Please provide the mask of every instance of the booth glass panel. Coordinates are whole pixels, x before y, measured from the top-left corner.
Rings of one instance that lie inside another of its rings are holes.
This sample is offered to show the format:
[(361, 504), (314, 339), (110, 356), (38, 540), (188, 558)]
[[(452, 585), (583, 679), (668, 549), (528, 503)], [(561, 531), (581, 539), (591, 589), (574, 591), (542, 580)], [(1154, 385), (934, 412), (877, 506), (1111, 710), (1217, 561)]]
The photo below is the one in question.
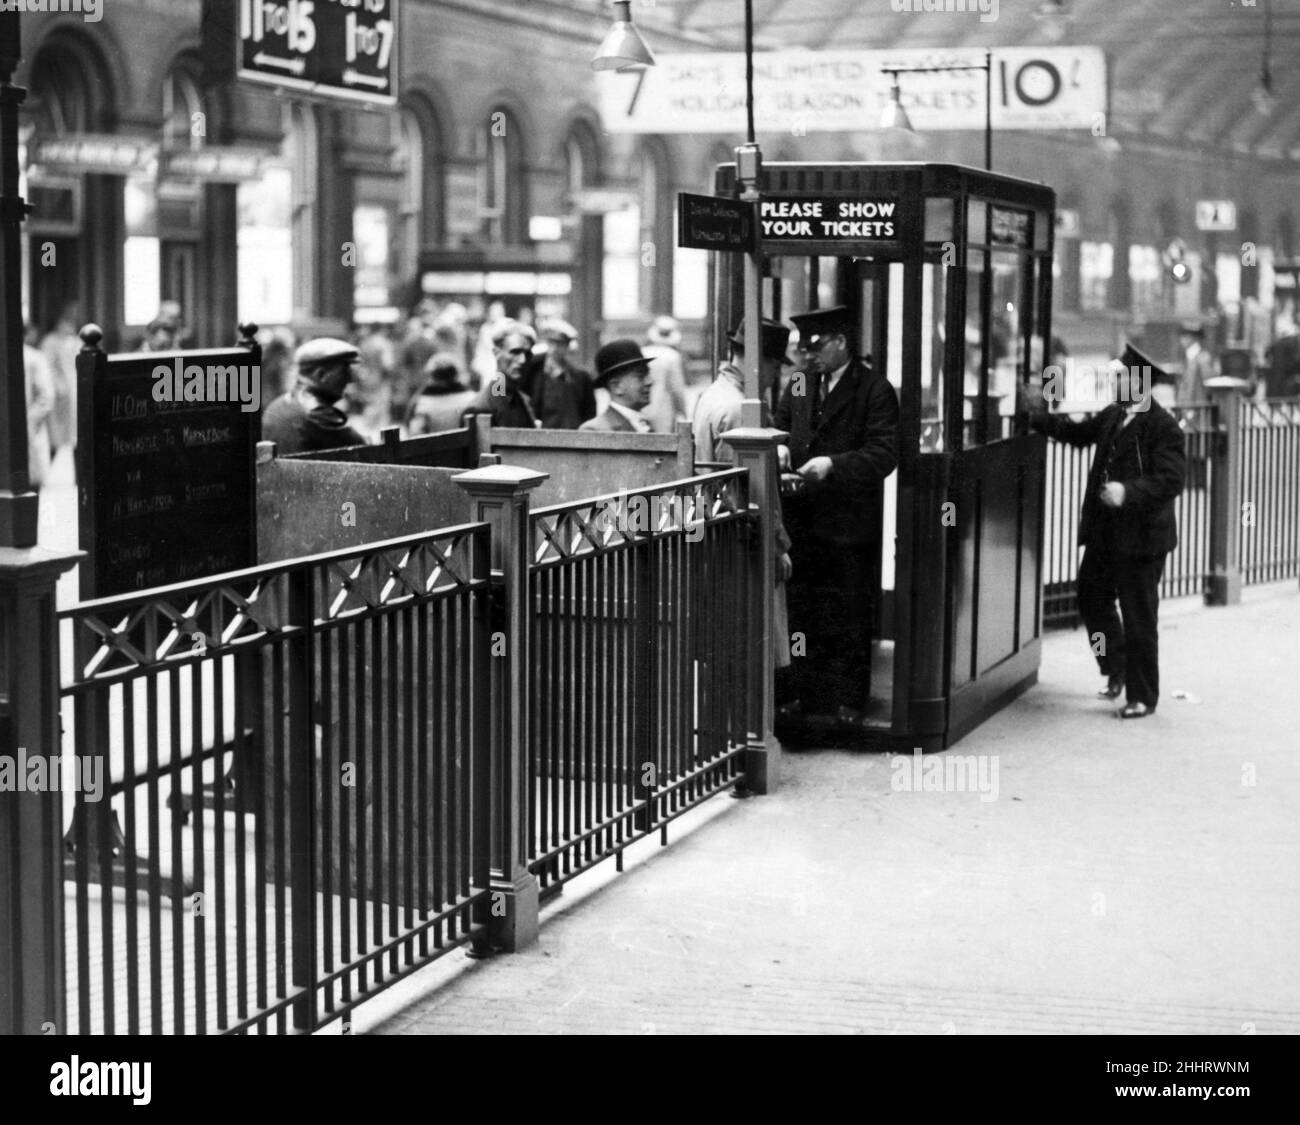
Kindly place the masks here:
[(971, 243), (983, 243), (987, 241), (987, 219), (988, 205), (983, 201), (972, 199), (967, 202), (967, 221), (966, 242)]
[(982, 443), (982, 429), (978, 424), (987, 409), (987, 372), (988, 354), (987, 323), (985, 303), (985, 269), (986, 253), (981, 250), (971, 250), (968, 255), (966, 275), (966, 316), (964, 330), (964, 368), (963, 375), (964, 418), (963, 448)]
[(951, 242), (954, 238), (954, 200), (948, 197), (930, 197), (925, 200), (924, 233), (924, 241), (928, 243)]
[(1009, 423), (1015, 407), (1015, 388), (1019, 373), (1025, 367), (1024, 344), (1024, 301), (1026, 278), (1026, 262), (1023, 255), (1015, 251), (995, 250), (992, 254), (992, 319), (990, 343), (990, 381), (988, 391), (988, 410), (989, 426), (987, 440), (992, 441), (1010, 435)]
[(938, 263), (927, 262), (922, 265), (922, 297), (920, 351), (920, 453), (938, 453), (945, 451), (945, 412), (947, 399), (944, 383), (945, 320), (947, 303), (948, 269)]

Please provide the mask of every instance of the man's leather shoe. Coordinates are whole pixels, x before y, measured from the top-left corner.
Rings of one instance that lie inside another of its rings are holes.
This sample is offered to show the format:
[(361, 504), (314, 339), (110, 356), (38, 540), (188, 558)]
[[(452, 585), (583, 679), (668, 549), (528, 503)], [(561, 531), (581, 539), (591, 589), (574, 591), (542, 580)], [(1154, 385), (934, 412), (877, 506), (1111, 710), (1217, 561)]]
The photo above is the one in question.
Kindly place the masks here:
[(1099, 698), (1111, 700), (1118, 698), (1124, 689), (1125, 685), (1125, 677), (1121, 674), (1111, 674), (1108, 678), (1107, 687), (1097, 693)]
[(1136, 719), (1148, 717), (1154, 713), (1155, 708), (1144, 703), (1138, 702), (1128, 704), (1116, 713), (1120, 719)]
[(841, 730), (856, 731), (863, 729), (866, 725), (866, 719), (864, 713), (855, 708), (842, 704), (837, 710), (835, 718), (836, 724)]

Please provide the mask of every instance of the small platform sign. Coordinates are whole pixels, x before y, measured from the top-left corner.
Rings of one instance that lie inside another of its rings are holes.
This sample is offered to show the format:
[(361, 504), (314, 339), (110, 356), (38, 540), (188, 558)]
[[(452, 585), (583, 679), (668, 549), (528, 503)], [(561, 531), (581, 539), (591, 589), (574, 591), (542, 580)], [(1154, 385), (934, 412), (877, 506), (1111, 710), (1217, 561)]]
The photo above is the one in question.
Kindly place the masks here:
[(753, 204), (731, 198), (678, 193), (678, 244), (681, 248), (745, 252), (753, 249)]
[(1235, 230), (1237, 226), (1236, 204), (1230, 200), (1199, 200), (1196, 205), (1196, 223), (1198, 231), (1209, 232), (1230, 232)]

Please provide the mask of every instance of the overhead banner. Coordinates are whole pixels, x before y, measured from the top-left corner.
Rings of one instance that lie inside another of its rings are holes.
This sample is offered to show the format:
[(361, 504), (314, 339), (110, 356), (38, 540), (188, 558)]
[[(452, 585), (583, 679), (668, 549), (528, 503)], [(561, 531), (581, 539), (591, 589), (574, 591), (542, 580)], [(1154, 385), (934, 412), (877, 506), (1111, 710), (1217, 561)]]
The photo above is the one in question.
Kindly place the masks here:
[(393, 74), (397, 43), (397, 0), (239, 0), (238, 78), (329, 96), (392, 105), (397, 101)]
[[(755, 116), (759, 134), (877, 130), (881, 112), (890, 100), (891, 80), (884, 68), (984, 66), (984, 51), (910, 49), (906, 50), (826, 51), (789, 50), (758, 53), (755, 57)], [(609, 132), (735, 134), (745, 130), (745, 61), (743, 53), (659, 54), (656, 67), (630, 72), (601, 72), (596, 74), (603, 125)], [(1106, 62), (1099, 47), (998, 48), (992, 52), (992, 122), (994, 130), (1043, 130), (1092, 129), (1103, 122), (1106, 108)], [(984, 130), (986, 74), (981, 70), (900, 74), (900, 102), (916, 130)]]

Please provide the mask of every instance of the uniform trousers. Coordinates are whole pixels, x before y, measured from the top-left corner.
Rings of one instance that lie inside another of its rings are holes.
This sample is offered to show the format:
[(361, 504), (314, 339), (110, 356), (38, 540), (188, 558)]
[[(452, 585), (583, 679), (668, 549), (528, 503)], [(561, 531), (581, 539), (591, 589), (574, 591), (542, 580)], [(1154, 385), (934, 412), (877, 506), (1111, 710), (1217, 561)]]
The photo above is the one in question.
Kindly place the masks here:
[(834, 714), (841, 705), (859, 709), (866, 707), (870, 692), (872, 615), (876, 572), (872, 557), (879, 554), (880, 545), (841, 545), (807, 535), (796, 538), (790, 552), (793, 570), (787, 591), (792, 660), (781, 695), (802, 701), (804, 711), (813, 714)]
[(1079, 610), (1102, 674), (1124, 677), (1127, 703), (1143, 703), (1154, 710), (1159, 699), (1158, 638), (1158, 588), (1167, 556), (1143, 557), (1122, 556), (1087, 546), (1078, 571), (1077, 589)]

